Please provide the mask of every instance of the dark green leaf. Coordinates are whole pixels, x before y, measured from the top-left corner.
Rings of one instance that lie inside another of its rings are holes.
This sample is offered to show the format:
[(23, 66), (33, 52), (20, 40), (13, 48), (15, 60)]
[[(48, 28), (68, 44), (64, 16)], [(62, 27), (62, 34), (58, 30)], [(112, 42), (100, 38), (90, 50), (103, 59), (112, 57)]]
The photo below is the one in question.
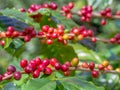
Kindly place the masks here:
[(46, 79), (32, 79), (34, 80), (29, 80), (26, 84), (22, 86), (22, 90), (55, 90), (56, 86), (56, 82), (54, 81), (53, 81)]

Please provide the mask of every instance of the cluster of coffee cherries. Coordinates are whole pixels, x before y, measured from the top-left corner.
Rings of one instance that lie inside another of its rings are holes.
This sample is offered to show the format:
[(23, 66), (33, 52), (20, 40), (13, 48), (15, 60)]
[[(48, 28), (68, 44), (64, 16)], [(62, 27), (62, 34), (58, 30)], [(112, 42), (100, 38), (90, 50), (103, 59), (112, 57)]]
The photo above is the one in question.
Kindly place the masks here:
[[(112, 17), (111, 8), (107, 8), (104, 10), (100, 11), (100, 15), (106, 18), (111, 18)], [(105, 25), (106, 24), (106, 20), (104, 19), (101, 20), (101, 25)]]
[(114, 37), (110, 39), (110, 42), (114, 44), (115, 43), (120, 44), (120, 33), (117, 33)]
[(63, 5), (61, 8), (62, 12), (63, 11), (62, 15), (67, 17), (68, 18), (72, 18), (72, 14), (71, 11), (74, 7), (74, 3), (73, 2), (69, 2), (67, 5)]
[[(36, 32), (33, 27), (26, 27), (24, 30), (20, 31), (20, 32), (15, 30), (13, 26), (10, 26), (8, 27), (6, 32), (0, 32), (0, 38), (7, 38), (5, 37), (10, 38), (15, 38), (20, 37), (18, 38), (23, 38), (25, 42), (27, 42), (31, 40), (31, 38), (35, 37), (36, 36)], [(3, 46), (4, 46), (5, 42), (6, 41), (2, 40), (1, 41), (0, 45)]]
[(90, 22), (90, 20), (92, 16), (92, 10), (93, 12), (92, 6), (84, 6), (81, 8), (82, 9), (78, 11), (78, 15), (82, 16), (81, 17), (81, 21), (88, 22)]
[(80, 28), (76, 27), (73, 27), (72, 30), (68, 31), (70, 32), (65, 33), (64, 30), (63, 26), (62, 25), (58, 25), (58, 27), (56, 28), (51, 27), (47, 25), (44, 25), (42, 28), (42, 33), (41, 31), (37, 33), (40, 35), (45, 35), (46, 39), (46, 42), (48, 45), (53, 43), (53, 40), (57, 39), (57, 41), (63, 43), (65, 46), (67, 44), (69, 40), (76, 40), (74, 39), (78, 40), (82, 40), (84, 38), (90, 37), (90, 38), (92, 42), (96, 42), (96, 37), (95, 39), (93, 30), (88, 30), (84, 27), (86, 26), (81, 26)]
[[(16, 71), (16, 67), (12, 65), (9, 65), (7, 68), (6, 72), (4, 74), (0, 75), (0, 81), (1, 81), (6, 78), (6, 79), (6, 80), (10, 80), (12, 77), (13, 76), (15, 80), (20, 80), (20, 79), (22, 75), (20, 71)], [(7, 78), (5, 77), (9, 77)]]
[[(37, 4), (32, 4), (27, 11), (29, 13), (32, 13), (42, 8), (48, 8), (54, 10), (56, 10), (58, 7), (56, 3), (52, 2), (50, 3), (44, 3), (43, 5)], [(20, 8), (21, 13), (22, 12), (26, 12), (26, 10), (24, 8)]]
[[(86, 63), (88, 62), (83, 62), (83, 63), (78, 66), (81, 66), (83, 68), (89, 68), (90, 72), (91, 70), (91, 74), (94, 78), (98, 78), (100, 74), (100, 71), (106, 71), (113, 70), (113, 68), (109, 63), (107, 60), (104, 61), (100, 64), (97, 65), (96, 63), (96, 66), (94, 62)], [(116, 70), (119, 72), (120, 72), (120, 71)]]
[[(0, 75), (0, 81), (5, 80), (9, 80), (13, 77), (16, 80), (20, 80), (22, 76), (22, 74), (28, 74), (32, 76), (32, 78), (39, 78), (41, 74), (42, 75), (48, 75), (52, 74), (53, 71), (59, 71), (63, 72), (64, 76), (69, 76), (71, 74), (71, 70), (72, 70), (76, 71), (74, 70), (90, 71), (93, 78), (98, 78), (100, 74), (101, 70), (102, 72), (107, 71), (113, 70), (113, 68), (106, 59), (105, 61), (104, 61), (100, 64), (96, 64), (93, 62), (89, 62), (91, 63), (84, 62), (80, 63), (78, 58), (74, 58), (70, 61), (71, 62), (67, 61), (63, 64), (62, 64), (55, 58), (47, 59), (49, 58), (41, 59), (39, 57), (35, 58), (31, 60), (22, 59), (20, 62), (20, 66), (23, 70), (22, 72), (18, 71), (17, 72), (15, 66), (11, 65), (8, 66), (6, 72), (4, 74)], [(117, 68), (115, 71), (119, 73), (120, 73), (120, 68)]]
[(15, 80), (20, 80), (22, 76), (21, 74), (31, 74), (33, 78), (37, 78), (41, 75), (39, 74), (42, 73), (45, 75), (50, 75), (53, 71), (58, 70), (63, 72), (65, 76), (71, 75), (70, 74), (69, 67), (73, 66), (77, 66), (79, 62), (78, 58), (73, 58), (71, 62), (68, 62), (68, 61), (63, 64), (60, 64), (56, 58), (47, 59), (49, 58), (43, 59), (43, 60), (38, 57), (29, 61), (25, 59), (22, 59), (20, 62), (20, 66), (23, 70), (22, 72), (18, 71), (17, 72), (15, 66), (11, 65), (10, 64), (7, 68), (7, 70), (4, 74), (0, 75), (0, 81), (5, 80), (3, 79), (8, 80), (10, 80), (13, 76)]

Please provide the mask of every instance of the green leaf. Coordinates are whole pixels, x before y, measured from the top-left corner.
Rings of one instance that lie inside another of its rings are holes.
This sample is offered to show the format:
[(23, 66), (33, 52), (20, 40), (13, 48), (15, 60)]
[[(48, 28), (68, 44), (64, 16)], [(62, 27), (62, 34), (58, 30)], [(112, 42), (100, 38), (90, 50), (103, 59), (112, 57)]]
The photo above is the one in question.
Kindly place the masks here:
[(5, 38), (5, 44), (4, 48), (10, 47), (8, 46), (12, 43), (12, 39), (10, 38)]
[(32, 79), (34, 80), (29, 80), (26, 84), (22, 86), (22, 90), (55, 90), (56, 86), (56, 82), (54, 81), (52, 81), (48, 79)]
[(24, 22), (28, 24), (33, 25), (33, 22), (34, 24), (32, 17), (31, 19), (27, 13), (23, 13), (19, 11), (16, 9), (7, 9), (9, 8), (2, 10), (0, 12), (2, 15), (6, 16), (17, 19), (18, 20)]
[(101, 56), (94, 51), (87, 48), (79, 44), (70, 44), (74, 49), (77, 54), (79, 58), (79, 59), (84, 60), (90, 60), (101, 63), (105, 58)]
[[(92, 5), (94, 9), (99, 8), (103, 9), (107, 7), (107, 6), (112, 4), (113, 0), (86, 0), (88, 1), (88, 5)], [(101, 6), (102, 6), (102, 7), (101, 8)]]
[(72, 58), (77, 57), (77, 55), (74, 50), (73, 47), (68, 45), (66, 46), (60, 43), (56, 43), (58, 42), (54, 43), (51, 45), (43, 45), (42, 50), (42, 54), (46, 57), (51, 58), (55, 57), (62, 63), (66, 62), (67, 61), (71, 61), (71, 59), (74, 59)]
[(81, 79), (82, 78), (76, 77), (71, 77), (67, 78), (63, 78), (65, 79), (58, 81), (64, 86), (65, 90), (106, 90), (102, 87), (99, 87), (95, 85), (91, 82), (86, 81)]
[(78, 26), (74, 21), (63, 16), (58, 12), (56, 11), (52, 11), (52, 16), (53, 16), (55, 21), (59, 24), (61, 24), (65, 26), (65, 28), (70, 29), (76, 26)]

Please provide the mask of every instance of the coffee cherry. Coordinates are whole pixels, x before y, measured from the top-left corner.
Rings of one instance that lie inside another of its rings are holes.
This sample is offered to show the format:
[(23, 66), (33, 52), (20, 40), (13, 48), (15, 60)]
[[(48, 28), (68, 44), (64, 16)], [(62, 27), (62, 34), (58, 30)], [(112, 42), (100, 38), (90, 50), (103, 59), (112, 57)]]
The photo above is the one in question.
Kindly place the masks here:
[(110, 65), (109, 64), (106, 68), (109, 70), (113, 70), (113, 67)]
[(50, 3), (50, 7), (52, 10), (56, 10), (58, 6), (57, 5), (56, 3), (52, 2)]
[(12, 34), (13, 37), (18, 37), (19, 36), (19, 32), (18, 31), (14, 31)]
[(103, 64), (99, 64), (98, 67), (99, 70), (104, 70), (104, 65)]
[(15, 80), (20, 80), (21, 78), (21, 72), (17, 71), (13, 73), (15, 74), (13, 75)]
[(116, 68), (116, 70), (114, 71), (120, 72), (120, 68)]
[(26, 59), (22, 59), (20, 62), (20, 66), (23, 68), (24, 68), (28, 65), (28, 61)]
[(38, 69), (40, 72), (43, 71), (46, 66), (44, 64), (40, 64), (38, 67)]
[(42, 25), (42, 31), (47, 32), (48, 32), (49, 28), (49, 26), (48, 25), (44, 25), (43, 27)]
[(97, 41), (96, 37), (92, 37), (91, 40), (91, 41), (95, 43)]
[(47, 58), (43, 60), (42, 64), (46, 66), (48, 66), (50, 62), (49, 61)]
[(50, 64), (53, 66), (55, 66), (56, 62), (57, 64), (57, 59), (55, 58), (51, 58), (50, 60)]
[(77, 58), (73, 58), (71, 62), (71, 66), (77, 66), (79, 62), (79, 59)]
[(70, 75), (70, 71), (69, 70), (62, 73), (64, 73), (64, 76), (69, 76)]
[(65, 64), (64, 63), (61, 67), (61, 70), (64, 72), (69, 70), (69, 67)]
[(84, 36), (83, 38), (83, 35), (78, 35), (77, 38), (79, 40), (83, 40)]
[(7, 37), (12, 37), (12, 33), (10, 31), (6, 31), (6, 33), (5, 33)]
[(69, 35), (68, 34), (64, 34), (63, 37), (64, 40), (68, 40), (69, 39)]
[(114, 44), (116, 42), (116, 38), (112, 38), (111, 37), (110, 42)]
[(73, 2), (69, 2), (68, 5), (68, 6), (71, 10), (74, 6), (74, 3)]
[[(11, 74), (13, 73), (10, 72), (5, 72), (3, 75), (3, 77), (7, 77)], [(8, 78), (6, 79), (9, 80), (12, 78), (10, 77)]]
[(5, 45), (5, 41), (3, 39), (1, 42), (0, 40), (0, 44), (3, 48)]
[(20, 8), (20, 10), (19, 8), (20, 12), (26, 12), (25, 8)]
[(50, 39), (47, 39), (46, 42), (46, 44), (50, 45), (54, 42)]
[(3, 77), (4, 76), (0, 75), (0, 83), (2, 81)]
[(46, 67), (43, 72), (44, 72), (44, 74), (50, 75), (52, 73), (52, 69), (47, 67)]
[(120, 11), (118, 11), (117, 10), (116, 15), (120, 16)]
[(9, 26), (7, 29), (8, 32), (13, 33), (14, 31), (14, 27), (13, 26)]
[(37, 66), (41, 64), (42, 64), (42, 62), (40, 58), (38, 57), (34, 59), (36, 60), (35, 61)]
[(31, 39), (31, 37), (29, 36), (25, 36), (24, 39), (25, 42), (29, 42)]
[(55, 62), (55, 66), (54, 66), (56, 70), (60, 70), (61, 68), (61, 64), (57, 62), (56, 64)]
[(89, 67), (87, 62), (83, 62), (82, 64), (82, 68), (88, 68)]
[(65, 61), (67, 62), (63, 63), (69, 67), (71, 66), (71, 63), (69, 61)]
[(15, 66), (11, 65), (9, 65), (7, 69), (8, 72), (14, 73), (16, 70)]
[(90, 70), (94, 70), (95, 64), (96, 63), (92, 62), (90, 63), (89, 64), (89, 68)]
[(40, 74), (40, 71), (39, 70), (35, 70), (32, 74), (33, 78), (38, 78)]
[(101, 20), (101, 25), (104, 25), (102, 26), (106, 25), (106, 20), (104, 19)]
[(106, 60), (102, 62), (102, 66), (103, 64), (105, 68), (107, 66), (109, 65), (109, 62)]
[(92, 72), (91, 70), (91, 74), (94, 78), (98, 78), (99, 76), (99, 72), (97, 70), (93, 70)]
[(29, 74), (33, 71), (32, 67), (28, 66), (27, 65), (24, 69), (25, 73)]

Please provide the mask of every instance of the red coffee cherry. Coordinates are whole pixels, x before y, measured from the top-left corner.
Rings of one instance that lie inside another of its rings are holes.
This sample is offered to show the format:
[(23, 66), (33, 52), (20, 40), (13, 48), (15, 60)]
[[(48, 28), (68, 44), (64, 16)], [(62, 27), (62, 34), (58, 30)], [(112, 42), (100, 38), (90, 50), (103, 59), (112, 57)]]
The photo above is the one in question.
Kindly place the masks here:
[(102, 26), (106, 25), (106, 20), (104, 19), (101, 20), (101, 24)]
[(28, 66), (27, 65), (24, 69), (25, 73), (29, 74), (33, 71), (32, 67)]
[(90, 70), (94, 70), (95, 64), (94, 62), (90, 62), (89, 64), (89, 68)]
[(50, 63), (48, 58), (47, 58), (43, 60), (42, 63), (43, 65), (48, 66), (49, 64)]
[(56, 70), (60, 70), (61, 68), (61, 64), (57, 62), (54, 67), (55, 67)]
[(61, 70), (64, 72), (69, 70), (69, 67), (65, 64), (64, 63), (61, 67)]
[(74, 3), (73, 2), (69, 2), (68, 5), (68, 6), (71, 10), (74, 6)]
[(0, 83), (2, 81), (3, 77), (4, 76), (0, 75)]
[(91, 71), (91, 73), (92, 77), (97, 78), (99, 77), (99, 71), (95, 70)]
[(50, 60), (50, 64), (53, 66), (55, 66), (56, 62), (57, 64), (57, 59), (55, 58), (51, 58)]
[(22, 59), (20, 62), (20, 66), (23, 68), (24, 68), (28, 65), (28, 61), (26, 59)]
[(104, 65), (103, 64), (99, 64), (98, 67), (99, 70), (104, 70)]
[(82, 68), (88, 68), (89, 67), (87, 62), (83, 62), (82, 64)]
[(9, 26), (7, 29), (8, 32), (13, 33), (14, 31), (14, 27), (13, 26)]
[(15, 80), (20, 80), (21, 78), (21, 72), (17, 71), (13, 73), (15, 74), (13, 75)]
[(49, 46), (50, 45), (54, 42), (50, 39), (47, 39), (46, 42)]
[(43, 27), (42, 25), (42, 31), (47, 32), (48, 32), (49, 28), (49, 26), (48, 25), (44, 25)]
[(43, 72), (44, 72), (44, 74), (50, 75), (52, 73), (52, 69), (47, 67), (46, 67)]
[(69, 70), (64, 72), (64, 76), (69, 76), (70, 75), (70, 71)]
[(38, 78), (40, 74), (40, 71), (39, 70), (35, 70), (32, 74), (33, 78)]
[(114, 43), (112, 44), (116, 43), (117, 39), (116, 41), (116, 38), (111, 38), (110, 41), (110, 43)]
[(15, 66), (11, 65), (9, 65), (7, 69), (8, 72), (14, 73), (16, 70)]

